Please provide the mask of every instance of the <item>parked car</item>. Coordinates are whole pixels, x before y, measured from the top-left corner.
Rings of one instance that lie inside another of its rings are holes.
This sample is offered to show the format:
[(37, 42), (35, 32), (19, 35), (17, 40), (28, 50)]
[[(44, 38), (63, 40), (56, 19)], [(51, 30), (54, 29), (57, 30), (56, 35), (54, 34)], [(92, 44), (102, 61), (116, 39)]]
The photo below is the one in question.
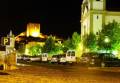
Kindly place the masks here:
[(81, 59), (81, 61), (80, 62), (86, 65), (91, 66), (99, 66), (103, 67), (108, 66), (106, 67), (115, 66), (120, 66), (120, 60), (116, 57), (114, 57), (116, 56), (111, 53), (96, 53), (92, 52), (90, 53), (83, 53)]
[(43, 62), (47, 62), (48, 60), (48, 53), (42, 53), (41, 56), (41, 61)]
[(52, 58), (51, 62), (62, 63), (75, 63), (76, 61), (75, 51), (73, 50), (68, 50), (67, 52), (63, 54), (53, 55)]
[(75, 51), (73, 50), (68, 50), (66, 53), (66, 62), (69, 63), (75, 63), (76, 61)]
[(100, 58), (100, 62), (101, 66), (105, 66), (109, 67), (114, 66), (120, 66), (120, 60), (116, 57), (114, 57), (116, 56), (111, 53), (100, 53), (98, 58)]
[(40, 57), (38, 56), (29, 56), (31, 62), (32, 61), (40, 61)]
[(53, 55), (51, 59), (51, 63), (58, 63), (59, 61), (59, 56), (57, 55)]
[(97, 53), (83, 53), (81, 57), (81, 60), (80, 61), (85, 64), (90, 63), (91, 59), (95, 57), (96, 55), (97, 57)]
[(66, 54), (60, 54), (59, 57), (59, 63), (63, 63), (62, 64), (66, 63)]
[(22, 57), (21, 55), (21, 60), (28, 61), (30, 61), (30, 59), (28, 55), (23, 55)]

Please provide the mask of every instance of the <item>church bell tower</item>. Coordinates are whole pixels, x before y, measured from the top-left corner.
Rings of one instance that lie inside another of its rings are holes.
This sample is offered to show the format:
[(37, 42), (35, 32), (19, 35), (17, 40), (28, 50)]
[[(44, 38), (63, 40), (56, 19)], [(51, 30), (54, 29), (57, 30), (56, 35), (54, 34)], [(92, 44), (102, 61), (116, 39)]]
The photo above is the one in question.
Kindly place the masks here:
[(81, 35), (84, 36), (85, 34), (89, 34), (91, 32), (95, 34), (96, 34), (102, 29), (104, 22), (105, 18), (104, 20), (104, 13), (106, 9), (106, 0), (83, 0), (81, 8)]

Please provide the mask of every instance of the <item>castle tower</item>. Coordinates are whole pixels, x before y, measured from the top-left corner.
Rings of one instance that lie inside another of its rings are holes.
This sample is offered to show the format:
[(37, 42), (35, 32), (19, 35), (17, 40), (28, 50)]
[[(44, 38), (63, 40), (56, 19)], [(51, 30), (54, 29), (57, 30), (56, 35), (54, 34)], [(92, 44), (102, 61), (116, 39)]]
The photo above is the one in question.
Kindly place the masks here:
[(38, 37), (40, 34), (40, 24), (38, 23), (28, 23), (27, 26), (27, 37), (31, 36), (34, 37)]

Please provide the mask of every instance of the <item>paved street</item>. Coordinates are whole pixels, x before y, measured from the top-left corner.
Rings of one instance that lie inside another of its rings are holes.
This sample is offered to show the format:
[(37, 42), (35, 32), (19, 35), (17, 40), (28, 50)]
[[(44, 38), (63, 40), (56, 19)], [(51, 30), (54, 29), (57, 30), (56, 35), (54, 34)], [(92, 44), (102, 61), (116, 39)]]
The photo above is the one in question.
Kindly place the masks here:
[(36, 65), (32, 66), (34, 65), (28, 65), (18, 66), (18, 69), (10, 71), (1, 71), (0, 74), (1, 74), (0, 77), (0, 83), (120, 83), (120, 70), (119, 66), (118, 68), (110, 67), (112, 68), (107, 68), (91, 67), (83, 67), (79, 65), (65, 65), (49, 64), (45, 63), (45, 64)]

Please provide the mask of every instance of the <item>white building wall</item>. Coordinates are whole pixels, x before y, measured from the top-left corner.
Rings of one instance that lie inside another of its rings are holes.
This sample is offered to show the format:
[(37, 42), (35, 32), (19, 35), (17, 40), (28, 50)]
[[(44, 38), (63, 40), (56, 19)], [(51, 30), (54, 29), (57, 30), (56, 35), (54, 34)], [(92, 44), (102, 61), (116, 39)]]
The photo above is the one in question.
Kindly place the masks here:
[(95, 33), (102, 29), (102, 14), (93, 14), (93, 32)]
[(107, 15), (105, 17), (105, 24), (107, 24), (111, 22), (113, 22), (113, 20), (114, 20), (119, 23), (120, 23), (120, 16)]
[(84, 20), (82, 24), (82, 29), (81, 32), (82, 30), (82, 35), (87, 34), (85, 33), (89, 34), (90, 30), (90, 15), (85, 19)]
[(95, 1), (97, 0), (93, 1), (93, 9), (96, 10), (103, 10), (103, 1), (102, 0), (100, 1)]

